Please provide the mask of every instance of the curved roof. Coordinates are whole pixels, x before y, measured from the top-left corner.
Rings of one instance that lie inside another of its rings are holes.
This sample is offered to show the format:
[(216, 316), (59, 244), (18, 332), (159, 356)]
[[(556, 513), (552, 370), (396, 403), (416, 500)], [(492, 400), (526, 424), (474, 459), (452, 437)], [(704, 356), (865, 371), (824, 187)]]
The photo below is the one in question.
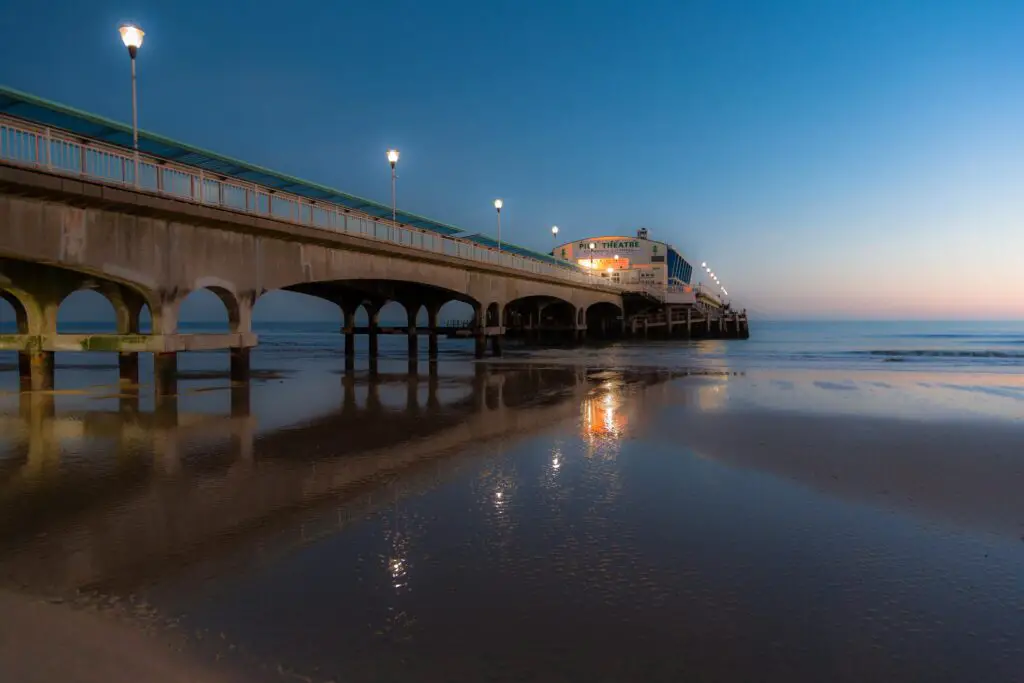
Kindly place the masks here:
[[(145, 154), (180, 163), (315, 200), (329, 201), (378, 218), (391, 218), (392, 207), (337, 190), (170, 139), (161, 135), (139, 130), (139, 150)], [(58, 128), (110, 144), (128, 148), (132, 148), (132, 129), (128, 125), (12, 89), (0, 85), (0, 112), (39, 125)], [(447, 235), (455, 235), (465, 231), (457, 227), (399, 209), (397, 216), (399, 222), (418, 228)]]

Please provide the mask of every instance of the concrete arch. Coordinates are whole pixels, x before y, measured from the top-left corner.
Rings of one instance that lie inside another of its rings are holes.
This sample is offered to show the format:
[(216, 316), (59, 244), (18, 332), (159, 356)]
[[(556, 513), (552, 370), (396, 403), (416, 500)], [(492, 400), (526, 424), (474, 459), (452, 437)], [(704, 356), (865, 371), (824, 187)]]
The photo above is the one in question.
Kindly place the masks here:
[(24, 302), (28, 298), (25, 294), (6, 289), (0, 289), (0, 298), (9, 304), (14, 312), (17, 334), (28, 334), (29, 327), (28, 316), (28, 307)]
[(618, 304), (606, 301), (599, 301), (588, 306), (585, 310), (581, 308), (581, 314), (585, 313), (585, 324), (588, 336), (592, 338), (613, 338), (621, 336), (623, 331), (623, 321), (624, 309)]
[[(30, 334), (47, 334), (56, 332), (58, 309), (67, 297), (80, 290), (97, 290), (112, 304), (118, 322), (118, 332), (138, 332), (137, 325), (138, 314), (145, 305), (152, 312), (162, 310), (161, 302), (152, 292), (134, 283), (85, 268), (74, 266), (43, 264), (0, 256), (0, 288), (9, 292), (20, 300), (26, 312), (28, 329)], [(153, 317), (154, 334), (159, 331), (157, 316)], [(132, 329), (129, 318), (134, 318), (136, 324)]]
[[(59, 301), (56, 313), (56, 330), (57, 334), (80, 333), (105, 333), (116, 332), (120, 324), (117, 302), (110, 297), (104, 288), (94, 287), (83, 287), (70, 292)], [(88, 318), (68, 321), (66, 316), (75, 314), (74, 308), (86, 306), (92, 309), (88, 314)], [(75, 329), (67, 329), (69, 322)], [(95, 309), (104, 308), (102, 312)], [(88, 323), (87, 327), (82, 325)]]
[[(173, 329), (176, 333), (182, 312), (182, 307), (187, 301), (201, 292), (208, 292), (216, 297), (222, 304), (225, 312), (227, 331), (232, 333), (247, 332), (251, 330), (251, 317), (252, 303), (247, 305), (247, 315), (243, 317), (242, 307), (238, 297), (232, 290), (220, 285), (212, 285), (196, 288), (179, 294), (174, 306)], [(166, 318), (163, 320), (165, 328), (169, 327), (170, 320)], [(165, 333), (170, 333), (171, 329), (164, 329)]]

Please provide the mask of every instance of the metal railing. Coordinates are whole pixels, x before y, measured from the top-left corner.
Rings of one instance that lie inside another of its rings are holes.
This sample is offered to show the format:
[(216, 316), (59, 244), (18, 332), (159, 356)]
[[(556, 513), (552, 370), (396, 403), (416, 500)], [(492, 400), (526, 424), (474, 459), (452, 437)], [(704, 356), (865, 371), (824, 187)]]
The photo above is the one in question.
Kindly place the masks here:
[(47, 171), (224, 209), (267, 217), (286, 222), (492, 265), (618, 291), (620, 287), (595, 281), (588, 273), (478, 244), (468, 240), (402, 225), (385, 219), (376, 218), (328, 201), (313, 200), (140, 153), (137, 173), (133, 150), (85, 138), (60, 129), (45, 127), (0, 114), (0, 162), (43, 169)]

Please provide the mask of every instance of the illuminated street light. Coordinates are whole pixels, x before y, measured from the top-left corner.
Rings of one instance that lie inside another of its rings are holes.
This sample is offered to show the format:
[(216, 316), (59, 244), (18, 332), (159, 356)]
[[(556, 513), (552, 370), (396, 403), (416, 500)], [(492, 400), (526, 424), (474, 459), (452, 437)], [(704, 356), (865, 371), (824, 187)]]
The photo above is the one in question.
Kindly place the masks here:
[(494, 206), (496, 210), (497, 214), (497, 247), (500, 252), (501, 250), (501, 210), (503, 206), (503, 200), (499, 198), (494, 200)]
[(136, 63), (137, 50), (141, 47), (145, 34), (139, 27), (126, 23), (119, 27), (120, 36), (129, 53), (131, 62), (132, 110), (133, 145), (134, 157), (134, 182), (137, 188), (139, 181), (138, 123), (137, 108)]
[(391, 170), (392, 199), (393, 213), (392, 217), (394, 222), (398, 222), (396, 220), (396, 166), (400, 156), (398, 149), (389, 149), (387, 152), (387, 158), (389, 162)]
[[(552, 226), (551, 231), (553, 238), (553, 246), (557, 246), (557, 237), (559, 230), (558, 226)], [(553, 249), (552, 255), (554, 255), (554, 251)]]
[(707, 268), (707, 264), (706, 262), (702, 262), (701, 267), (703, 268)]

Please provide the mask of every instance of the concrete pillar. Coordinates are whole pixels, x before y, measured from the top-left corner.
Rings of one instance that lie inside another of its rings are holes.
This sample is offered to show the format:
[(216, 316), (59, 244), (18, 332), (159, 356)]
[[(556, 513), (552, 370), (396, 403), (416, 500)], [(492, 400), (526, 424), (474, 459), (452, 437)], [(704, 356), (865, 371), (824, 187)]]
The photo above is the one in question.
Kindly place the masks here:
[(21, 391), (32, 391), (32, 385), (31, 354), (28, 352), (18, 352), (19, 371), (20, 387)]
[(355, 341), (355, 316), (359, 306), (351, 304), (342, 304), (343, 320), (344, 346), (345, 365), (347, 370), (354, 369)]
[(407, 345), (408, 355), (410, 359), (416, 359), (418, 356), (418, 341), (416, 320), (416, 316), (418, 312), (418, 306), (407, 306)]
[(378, 342), (379, 320), (379, 314), (380, 308), (376, 306), (371, 307), (367, 307), (368, 317), (368, 335), (369, 339), (368, 352), (370, 359), (377, 359), (378, 355)]
[(494, 335), (491, 337), (492, 351), (492, 355), (496, 357), (502, 357), (502, 335)]
[(177, 394), (177, 355), (174, 351), (167, 353), (154, 353), (154, 380), (155, 394), (158, 396), (168, 396)]
[(430, 360), (436, 360), (438, 356), (438, 317), (440, 305), (433, 303), (426, 304), (427, 312), (427, 323), (429, 331), (428, 342), (428, 356)]
[(250, 348), (230, 348), (230, 381), (233, 383), (248, 383), (250, 376)]
[(692, 338), (692, 308), (688, 307), (686, 309), (686, 333), (687, 339)]
[(645, 339), (647, 339), (649, 335), (649, 316), (645, 316), (643, 323), (643, 334)]
[[(27, 353), (30, 379), (29, 386), (32, 391), (51, 391), (54, 387), (55, 374), (54, 355), (53, 351), (33, 351)], [(23, 369), (20, 361), (18, 369)]]
[(473, 330), (475, 345), (475, 358), (480, 359), (485, 357), (486, 351), (486, 338), (485, 334), (486, 316), (486, 309), (481, 305), (475, 306), (475, 313), (473, 321)]
[(124, 352), (120, 352), (118, 360), (119, 364), (119, 379), (122, 387), (138, 385), (139, 379), (139, 355), (136, 353)]

